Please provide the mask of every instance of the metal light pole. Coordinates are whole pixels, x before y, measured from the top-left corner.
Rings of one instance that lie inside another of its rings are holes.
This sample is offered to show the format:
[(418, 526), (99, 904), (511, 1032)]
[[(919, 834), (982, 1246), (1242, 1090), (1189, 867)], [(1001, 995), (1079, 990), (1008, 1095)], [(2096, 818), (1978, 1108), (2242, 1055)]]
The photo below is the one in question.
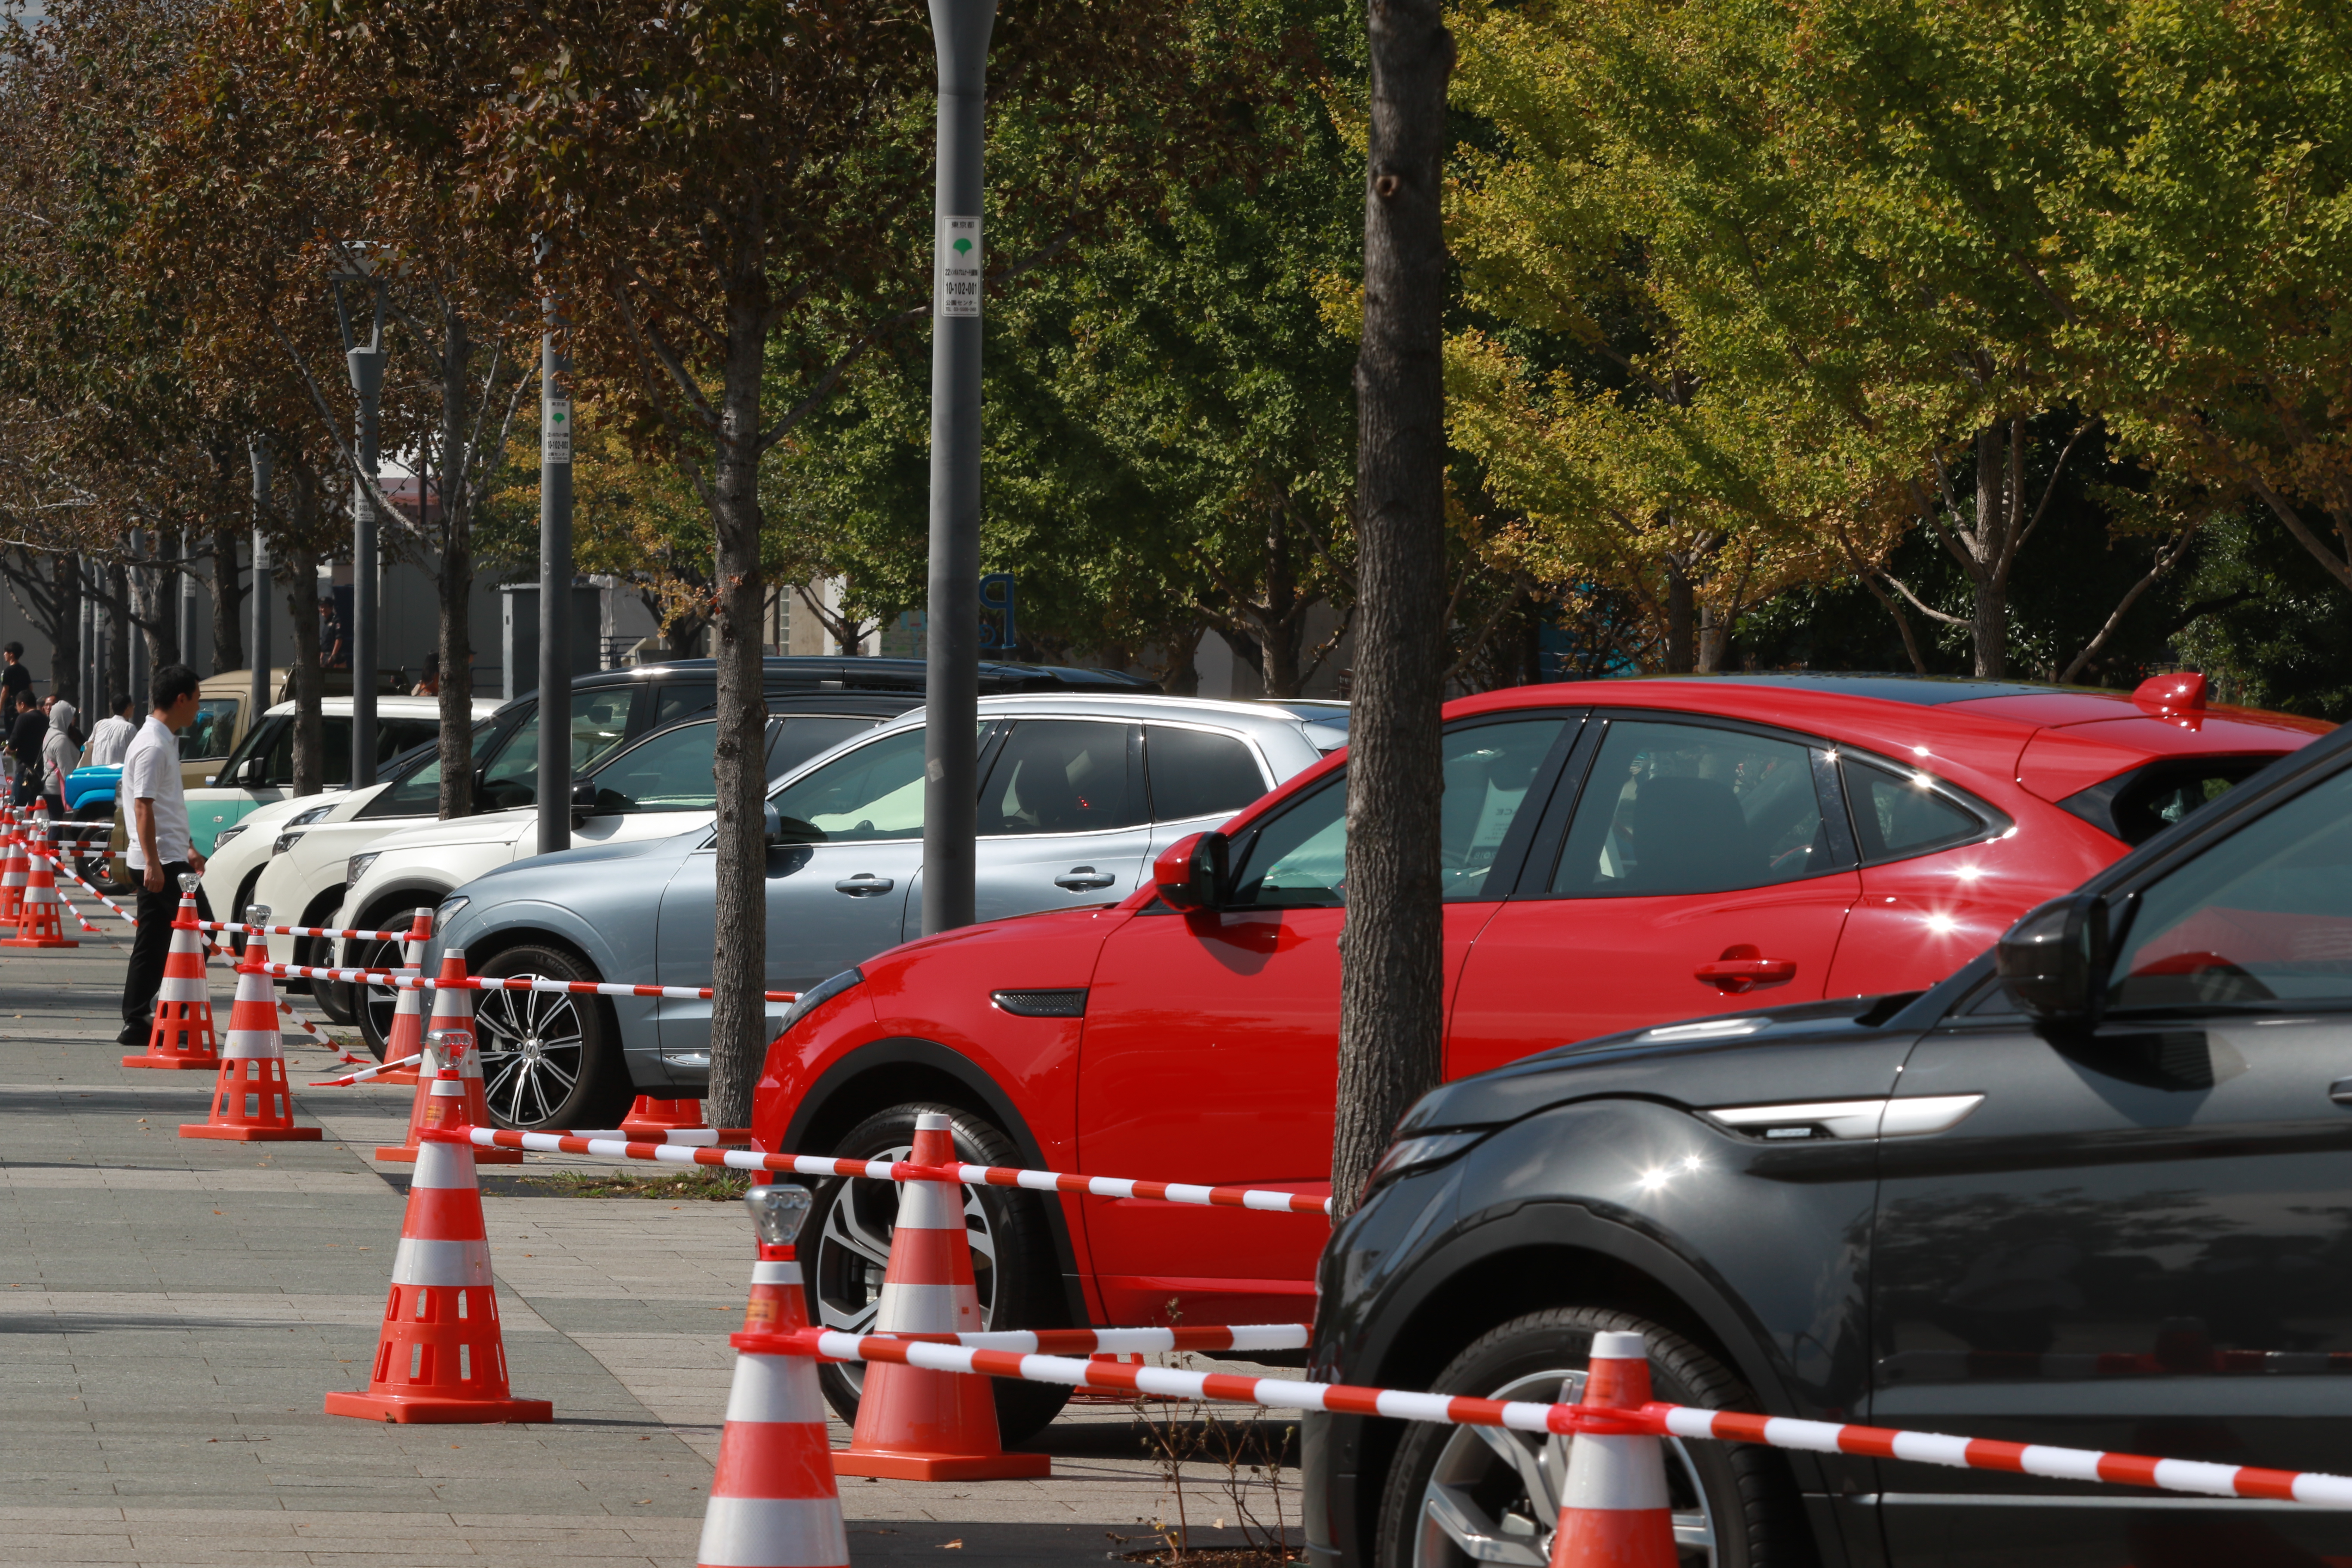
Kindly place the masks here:
[[(351, 265), (331, 274), (339, 322), (357, 404), (356, 432), (358, 473), (353, 481), (352, 606), (348, 634), (352, 694), (351, 788), (357, 790), (376, 783), (377, 510), (382, 501), (379, 485), (380, 403), (386, 355), (382, 344), (385, 308), (385, 282), (365, 244), (342, 247)], [(346, 284), (366, 283), (373, 304), (369, 338), (363, 345), (356, 341), (346, 300)]]
[(197, 599), (195, 581), (188, 567), (191, 560), (189, 533), (184, 528), (180, 536), (180, 584), (178, 623), (181, 662), (192, 668), (196, 661), (193, 649)]
[(263, 524), (268, 503), (274, 457), (268, 437), (257, 435), (249, 443), (254, 514), (251, 544), (248, 658), (252, 672), (249, 700), (249, 726), (257, 725), (270, 704), (269, 679), (271, 661), (268, 607), (268, 561)]
[[(545, 855), (571, 847), (570, 616), (572, 577), (572, 424), (569, 384), (570, 356), (562, 351), (563, 320), (552, 295), (543, 301), (541, 508), (538, 852)], [(542, 265), (550, 252), (541, 249)]]
[(975, 908), (982, 328), (981, 313), (982, 166), (986, 59), (996, 8), (995, 0), (929, 0), (938, 65), (933, 360), (927, 661), (927, 753), (921, 931), (929, 935), (972, 922)]

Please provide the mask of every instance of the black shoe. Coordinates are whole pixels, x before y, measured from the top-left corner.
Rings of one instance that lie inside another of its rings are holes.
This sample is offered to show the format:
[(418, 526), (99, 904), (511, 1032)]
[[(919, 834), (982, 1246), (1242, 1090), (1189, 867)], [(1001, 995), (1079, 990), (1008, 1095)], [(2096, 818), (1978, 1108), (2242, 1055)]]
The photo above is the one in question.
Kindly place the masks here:
[(128, 1026), (117, 1036), (117, 1044), (131, 1048), (143, 1049), (151, 1039), (152, 1025), (143, 1026)]

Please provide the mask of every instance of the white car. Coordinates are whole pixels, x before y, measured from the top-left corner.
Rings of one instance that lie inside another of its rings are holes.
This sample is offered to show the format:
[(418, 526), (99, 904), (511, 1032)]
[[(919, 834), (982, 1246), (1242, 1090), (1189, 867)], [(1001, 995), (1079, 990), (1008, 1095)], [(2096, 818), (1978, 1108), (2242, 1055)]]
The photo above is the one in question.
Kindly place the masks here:
[[(204, 786), (184, 790), (194, 847), (209, 858), (226, 841), (249, 835), (236, 832), (257, 809), (291, 799), (293, 721), (297, 705), (289, 700), (270, 707)], [(377, 757), (380, 764), (434, 739), (438, 731), (438, 699), (387, 696), (377, 699)], [(351, 697), (321, 700), (325, 789), (335, 792), (346, 791), (351, 776)], [(223, 892), (235, 892), (236, 883), (213, 880), (208, 876), (205, 891), (218, 910)], [(492, 710), (495, 702), (476, 702), (477, 717)]]
[[(404, 929), (413, 909), (435, 907), (451, 889), (489, 870), (537, 853), (538, 813), (533, 804), (448, 821), (426, 819), (369, 837), (338, 865), (322, 856), (313, 860), (310, 883), (343, 889), (337, 910), (303, 922), (367, 930)], [(589, 756), (576, 765), (572, 839), (581, 847), (672, 836), (714, 820), (714, 719), (698, 717), (674, 723), (620, 749)], [(766, 770), (771, 779), (904, 711), (909, 700), (898, 693), (770, 693)], [(517, 729), (483, 772), (490, 798), (530, 801), (536, 773), (536, 721)], [(378, 991), (359, 1020), (370, 1047), (380, 1051), (391, 1012), (389, 994)], [(342, 943), (340, 963), (382, 963), (388, 944)], [(265, 895), (278, 874), (273, 868), (257, 885)], [(289, 845), (289, 868), (303, 847)]]

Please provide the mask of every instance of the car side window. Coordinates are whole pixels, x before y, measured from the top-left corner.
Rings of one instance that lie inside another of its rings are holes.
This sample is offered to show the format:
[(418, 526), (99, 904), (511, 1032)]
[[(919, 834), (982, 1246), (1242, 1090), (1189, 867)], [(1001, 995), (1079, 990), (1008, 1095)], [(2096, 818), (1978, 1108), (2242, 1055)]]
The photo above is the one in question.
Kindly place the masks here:
[[(572, 694), (570, 732), (572, 766), (575, 777), (593, 770), (595, 765), (622, 744), (628, 735), (630, 718), (636, 693), (627, 687), (607, 687)], [(709, 706), (707, 696), (696, 708)]]
[(871, 717), (820, 715), (813, 716), (790, 716), (782, 720), (771, 742), (766, 764), (767, 776), (772, 780), (781, 777), (833, 746), (876, 727), (881, 721)]
[(1620, 721), (1612, 722), (1580, 796), (1549, 891), (1565, 896), (1654, 896), (1729, 891), (1800, 879), (1831, 869), (1832, 851), (1822, 814), (1809, 747), (1790, 742), (1705, 725)]
[(593, 776), (596, 814), (706, 810), (715, 808), (715, 721), (684, 723), (657, 733), (618, 756)]
[(779, 791), (772, 798), (789, 833), (805, 842), (862, 842), (920, 837), (923, 829), (925, 731), (918, 727), (891, 733), (842, 756)]
[(2110, 979), (2110, 1008), (2116, 1010), (2352, 1003), (2352, 772), (2338, 773), (2224, 836), (2137, 896), (2117, 945), (2122, 956)]
[(1014, 725), (988, 775), (979, 804), (979, 833), (986, 837), (1076, 833), (1129, 827), (1145, 819), (1129, 767), (1132, 726), (1108, 721), (1023, 719)]
[[(1502, 889), (1488, 890), (1486, 884), (1507, 835), (1527, 798), (1531, 784), (1567, 721), (1560, 716), (1455, 727), (1443, 735), (1440, 862), (1444, 899), (1458, 901), (1501, 896)], [(1263, 907), (1319, 907), (1344, 903), (1345, 848), (1345, 787), (1343, 779), (1327, 784), (1285, 811), (1255, 834), (1235, 882), (1234, 904)]]
[(1937, 786), (1926, 773), (1906, 773), (1846, 753), (1840, 756), (1840, 769), (1864, 861), (1873, 862), (1913, 857), (1968, 841), (1987, 832), (1987, 823)]
[(1152, 819), (1163, 822), (1206, 816), (1227, 816), (1262, 795), (1267, 788), (1254, 752), (1246, 743), (1234, 736), (1160, 725), (1146, 725), (1144, 731)]
[[(714, 684), (703, 682), (667, 683), (656, 689), (656, 707), (650, 728), (656, 729), (712, 706), (716, 700)], [(622, 711), (625, 722), (626, 707)]]
[[(356, 815), (363, 818), (430, 815), (438, 810), (441, 772), (438, 755), (428, 755), (409, 768), (404, 776), (387, 785)], [(478, 726), (471, 742), (472, 757), (478, 765), (499, 738), (499, 727), (487, 721)]]
[(234, 696), (205, 698), (199, 701), (195, 721), (176, 737), (179, 755), (184, 762), (227, 756), (242, 699)]

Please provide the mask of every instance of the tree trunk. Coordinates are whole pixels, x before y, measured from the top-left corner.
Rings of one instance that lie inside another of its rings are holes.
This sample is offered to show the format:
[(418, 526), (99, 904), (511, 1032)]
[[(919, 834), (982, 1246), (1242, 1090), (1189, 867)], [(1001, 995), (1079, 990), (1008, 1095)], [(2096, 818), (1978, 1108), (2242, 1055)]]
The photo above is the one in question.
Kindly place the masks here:
[(80, 628), (83, 600), (78, 561), (72, 553), (60, 553), (51, 557), (51, 572), (54, 586), (55, 625), (52, 630), (53, 656), (52, 689), (60, 698), (74, 703), (83, 715), (82, 725), (85, 734), (100, 715), (93, 710), (94, 705), (81, 691), (82, 648)]
[(139, 705), (137, 711), (144, 713), (146, 683), (137, 678), (130, 655), (129, 622), (123, 608), (128, 605), (128, 574), (119, 562), (106, 566), (107, 597), (102, 604), (104, 666), (115, 690), (132, 698)]
[(1346, 850), (1347, 900), (1332, 1174), (1335, 1220), (1346, 1217), (1404, 1112), (1443, 1077), (1442, 911), (1439, 864), (1444, 582), (1444, 477), (1446, 453), (1440, 350), (1446, 270), (1440, 208), (1447, 83), (1454, 50), (1436, 0), (1374, 0), (1369, 9), (1371, 85), (1366, 206), (1363, 331), (1355, 377), (1359, 408), (1359, 592)]
[[(324, 787), (324, 748), (321, 710), (322, 685), (321, 653), (316, 628), (319, 624), (318, 551), (307, 547), (284, 552), (279, 568), (287, 585), (289, 612), (294, 628), (290, 683), (297, 710), (293, 731), (291, 795), (299, 796), (320, 793)], [(289, 918), (299, 918), (299, 911), (292, 911)]]
[(746, 1126), (766, 1044), (764, 992), (766, 846), (763, 830), (765, 716), (761, 645), (761, 616), (766, 591), (759, 560), (762, 516), (758, 489), (761, 383), (763, 366), (765, 310), (751, 279), (743, 279), (730, 306), (730, 331), (714, 475), (716, 556), (713, 631), (717, 706), (714, 764), (717, 802), (715, 921), (709, 1114), (717, 1126)]
[(2014, 520), (2013, 468), (2021, 459), (2022, 430), (2007, 424), (1993, 424), (1979, 431), (1976, 438), (1976, 461), (1978, 570), (1970, 574), (1974, 599), (1970, 622), (1975, 676), (1981, 679), (1998, 679), (2006, 675), (2006, 623), (2007, 574), (2001, 568), (2010, 552), (2004, 548)]
[[(439, 816), (445, 820), (464, 817), (472, 810), (471, 651), (467, 621), (473, 565), (469, 541), (473, 495), (468, 476), (472, 463), (462, 435), (467, 426), (467, 369), (471, 348), (463, 321), (452, 311), (445, 313), (440, 494), (442, 509), (442, 552), (437, 581), (438, 623), (436, 644), (439, 667), (438, 721)], [(419, 525), (425, 522), (430, 494), (419, 476)], [(542, 715), (542, 724), (556, 721)]]
[(154, 534), (152, 548), (143, 536), (146, 531), (134, 531), (131, 536), (131, 553), (140, 562), (129, 569), (131, 611), (145, 642), (146, 668), (151, 670), (179, 661), (177, 640), (173, 631), (172, 607), (176, 596), (176, 576), (149, 557), (160, 553), (161, 533)]
[(1667, 581), (1664, 672), (1670, 674), (1688, 674), (1696, 668), (1696, 610), (1694, 586), (1681, 562), (1669, 555), (1664, 561)]
[(245, 591), (241, 584), (237, 552), (247, 531), (234, 521), (222, 522), (213, 532), (210, 550), (211, 563), (210, 582), (213, 613), (213, 661), (215, 674), (232, 671), (247, 667), (243, 636)]

